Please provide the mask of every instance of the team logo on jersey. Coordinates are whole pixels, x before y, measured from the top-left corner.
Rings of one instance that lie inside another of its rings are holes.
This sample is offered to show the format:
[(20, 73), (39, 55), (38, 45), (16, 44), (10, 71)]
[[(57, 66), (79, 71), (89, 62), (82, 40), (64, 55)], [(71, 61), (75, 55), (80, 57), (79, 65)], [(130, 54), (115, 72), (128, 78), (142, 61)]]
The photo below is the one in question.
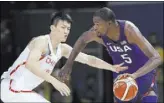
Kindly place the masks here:
[(113, 43), (106, 43), (107, 46), (111, 45)]
[(128, 43), (124, 40), (125, 41), (121, 41), (121, 45), (127, 44)]

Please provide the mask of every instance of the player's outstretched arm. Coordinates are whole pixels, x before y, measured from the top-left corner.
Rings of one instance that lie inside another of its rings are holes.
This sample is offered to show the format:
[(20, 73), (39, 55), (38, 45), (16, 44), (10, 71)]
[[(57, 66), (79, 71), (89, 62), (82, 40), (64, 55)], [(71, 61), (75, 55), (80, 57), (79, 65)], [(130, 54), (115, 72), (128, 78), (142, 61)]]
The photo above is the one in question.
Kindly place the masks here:
[[(93, 67), (100, 69), (111, 70), (109, 71), (117, 72), (117, 73), (121, 71), (123, 71), (127, 69), (127, 67), (120, 67), (124, 64), (117, 65), (119, 66), (114, 66), (96, 57), (91, 55), (88, 55), (84, 53), (80, 52), (76, 58), (75, 61), (85, 64), (86, 64)], [(62, 48), (63, 56), (67, 58), (68, 58), (72, 50), (72, 47), (67, 44), (62, 44)]]
[(78, 54), (84, 49), (89, 42), (93, 41), (91, 37), (92, 37), (92, 34), (87, 32), (85, 32), (79, 37), (74, 46), (66, 63), (62, 68), (62, 69), (59, 74), (60, 75), (58, 75), (61, 80), (63, 81), (67, 79), (72, 71), (72, 69), (73, 63)]
[(67, 97), (70, 93), (70, 89), (63, 83), (59, 81), (55, 78), (46, 72), (41, 69), (39, 60), (41, 56), (41, 55), (46, 47), (46, 45), (45, 38), (35, 38), (37, 39), (33, 39), (35, 40), (31, 42), (33, 42), (31, 46), (30, 47), (30, 53), (28, 57), (28, 59), (25, 65), (27, 69), (31, 71), (32, 73), (48, 82), (52, 84), (61, 94), (62, 95), (66, 95)]
[[(154, 69), (162, 63), (160, 62), (162, 62), (159, 54), (153, 47), (145, 38), (141, 33), (137, 27), (132, 23), (128, 21), (126, 24), (125, 28), (125, 32), (128, 38), (128, 41), (133, 44), (136, 44), (149, 59), (145, 65), (144, 63), (144, 66), (140, 68), (134, 73), (133, 74), (135, 78), (141, 77), (142, 76), (148, 73)], [(142, 60), (142, 57), (141, 58)]]

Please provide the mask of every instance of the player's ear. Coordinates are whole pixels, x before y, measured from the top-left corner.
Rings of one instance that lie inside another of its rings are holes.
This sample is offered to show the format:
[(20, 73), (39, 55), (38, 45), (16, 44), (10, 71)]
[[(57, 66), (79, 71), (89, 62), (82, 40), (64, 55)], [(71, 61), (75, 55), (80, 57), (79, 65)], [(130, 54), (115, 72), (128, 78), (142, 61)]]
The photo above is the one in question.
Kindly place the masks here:
[(110, 26), (112, 22), (111, 19), (109, 22), (108, 20), (108, 25)]
[(51, 32), (55, 27), (54, 25), (51, 25), (50, 28)]

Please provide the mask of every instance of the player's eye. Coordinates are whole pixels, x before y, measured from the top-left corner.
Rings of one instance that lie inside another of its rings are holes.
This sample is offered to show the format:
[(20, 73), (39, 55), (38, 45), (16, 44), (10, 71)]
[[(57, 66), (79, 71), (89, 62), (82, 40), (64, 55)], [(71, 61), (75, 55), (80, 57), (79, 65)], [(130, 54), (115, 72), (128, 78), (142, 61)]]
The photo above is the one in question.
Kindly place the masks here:
[(65, 26), (61, 26), (62, 29), (65, 29), (67, 27)]

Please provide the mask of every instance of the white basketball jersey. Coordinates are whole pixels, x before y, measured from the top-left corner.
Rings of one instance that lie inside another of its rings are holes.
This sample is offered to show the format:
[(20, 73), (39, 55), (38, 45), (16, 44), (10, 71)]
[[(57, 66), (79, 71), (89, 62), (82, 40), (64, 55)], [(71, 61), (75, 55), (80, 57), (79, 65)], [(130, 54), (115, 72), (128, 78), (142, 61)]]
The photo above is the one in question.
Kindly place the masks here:
[[(9, 70), (2, 75), (1, 78), (8, 78), (13, 79), (12, 85), (11, 83), (13, 89), (18, 91), (23, 90), (31, 90), (33, 89), (43, 82), (44, 80), (34, 74), (25, 67), (25, 64), (28, 58), (30, 51), (28, 47), (27, 46), (14, 63), (9, 69)], [(50, 39), (49, 35), (45, 35), (45, 39), (46, 37), (48, 40), (48, 45), (50, 54), (46, 54), (41, 56), (40, 61), (40, 65), (41, 69), (49, 73), (49, 74), (53, 72), (54, 67), (58, 61), (61, 57), (61, 44), (58, 45), (56, 49), (56, 54), (54, 53)]]

